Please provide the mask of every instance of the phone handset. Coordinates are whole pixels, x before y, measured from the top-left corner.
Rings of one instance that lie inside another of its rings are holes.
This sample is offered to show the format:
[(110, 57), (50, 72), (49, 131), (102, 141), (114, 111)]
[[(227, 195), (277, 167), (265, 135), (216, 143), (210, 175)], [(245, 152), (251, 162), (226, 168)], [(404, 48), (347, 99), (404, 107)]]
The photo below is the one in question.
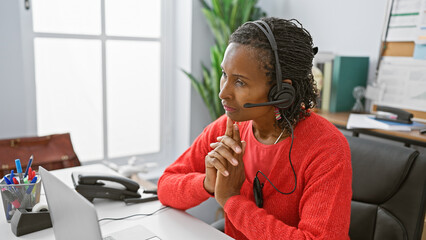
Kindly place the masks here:
[(79, 174), (78, 177), (78, 182), (79, 184), (90, 185), (105, 185), (105, 183), (98, 181), (100, 180), (114, 182), (121, 184), (125, 187), (128, 191), (137, 192), (139, 188), (139, 184), (132, 180), (124, 177), (118, 176), (114, 176), (108, 175), (110, 176), (100, 175), (87, 175)]
[(116, 200), (123, 200), (129, 198), (140, 198), (141, 196), (138, 192), (139, 187), (140, 187), (138, 183), (130, 179), (121, 176), (111, 175), (107, 175), (100, 173), (89, 173), (73, 172), (71, 175), (75, 189), (78, 192), (83, 196), (90, 201), (93, 201), (94, 198), (104, 198)]

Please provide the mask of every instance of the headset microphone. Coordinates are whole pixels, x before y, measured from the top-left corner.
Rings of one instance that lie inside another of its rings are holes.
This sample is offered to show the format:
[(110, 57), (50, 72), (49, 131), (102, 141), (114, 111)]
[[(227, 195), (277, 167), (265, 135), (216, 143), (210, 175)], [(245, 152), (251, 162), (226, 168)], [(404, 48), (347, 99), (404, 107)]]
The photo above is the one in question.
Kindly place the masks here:
[(285, 104), (287, 105), (289, 101), (288, 99), (283, 99), (281, 100), (273, 101), (262, 103), (247, 103), (243, 105), (246, 108), (259, 107), (263, 106), (267, 106), (276, 105)]

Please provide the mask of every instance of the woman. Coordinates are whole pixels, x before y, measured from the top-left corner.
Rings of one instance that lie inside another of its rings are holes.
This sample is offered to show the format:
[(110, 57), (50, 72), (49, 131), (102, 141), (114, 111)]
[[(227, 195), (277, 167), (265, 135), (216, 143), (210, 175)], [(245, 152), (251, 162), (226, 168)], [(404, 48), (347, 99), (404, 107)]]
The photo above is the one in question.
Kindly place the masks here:
[(350, 217), (351, 187), (351, 170), (350, 151), (345, 137), (328, 121), (310, 111), (316, 104), (317, 91), (312, 75), (312, 62), (314, 54), (311, 35), (295, 20), (287, 20), (274, 18), (265, 18), (260, 21), (245, 23), (232, 34), (222, 62), (223, 74), (221, 78), (219, 96), (227, 113), (209, 125), (187, 150), (170, 166), (166, 169), (158, 184), (159, 199), (165, 205), (180, 209), (187, 209), (195, 206), (213, 196), (225, 211), (225, 233), (236, 239), (349, 239), (348, 234)]

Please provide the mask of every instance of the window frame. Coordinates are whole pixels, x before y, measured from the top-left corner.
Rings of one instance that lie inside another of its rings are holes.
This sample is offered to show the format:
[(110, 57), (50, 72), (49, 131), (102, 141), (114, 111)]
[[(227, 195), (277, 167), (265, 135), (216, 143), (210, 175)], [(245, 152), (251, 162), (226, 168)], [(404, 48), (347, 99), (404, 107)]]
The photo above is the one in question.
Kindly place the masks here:
[[(34, 129), (36, 134), (38, 133), (37, 124), (36, 84), (35, 80), (34, 41), (35, 38), (58, 38), (97, 39), (101, 40), (102, 48), (102, 75), (103, 143), (103, 159), (82, 161), (83, 164), (88, 163), (97, 163), (107, 160), (119, 164), (126, 164), (129, 159), (134, 155), (138, 160), (138, 162), (156, 162), (160, 165), (167, 164), (173, 153), (173, 146), (174, 138), (169, 137), (173, 132), (173, 112), (174, 84), (172, 80), (173, 71), (166, 71), (166, 69), (174, 69), (173, 46), (174, 31), (173, 26), (174, 13), (173, 0), (161, 0), (161, 33), (159, 38), (130, 37), (116, 36), (107, 36), (105, 32), (105, 0), (100, 0), (101, 8), (101, 35), (89, 35), (54, 33), (42, 33), (33, 31), (32, 14), (32, 9), (31, 4), (29, 10), (25, 10), (24, 1), (20, 2), (21, 16), (21, 27), (23, 55), (23, 69), (27, 88), (25, 90), (28, 97), (26, 103), (30, 118), (27, 121), (28, 129)], [(157, 41), (161, 44), (160, 51), (160, 70), (160, 100), (160, 151), (155, 153), (132, 155), (112, 158), (108, 157), (107, 107), (106, 82), (106, 40), (153, 41)]]

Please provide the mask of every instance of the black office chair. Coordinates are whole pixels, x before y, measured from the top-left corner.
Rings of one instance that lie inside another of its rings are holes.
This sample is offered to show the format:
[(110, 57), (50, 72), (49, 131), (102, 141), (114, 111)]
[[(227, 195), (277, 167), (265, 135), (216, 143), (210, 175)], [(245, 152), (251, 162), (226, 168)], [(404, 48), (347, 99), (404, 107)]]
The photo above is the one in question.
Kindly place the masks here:
[(420, 240), (424, 224), (426, 193), (426, 157), (421, 155), (415, 149), (396, 146), (370, 140), (351, 137), (347, 137), (351, 150), (353, 173), (353, 194), (351, 208), (351, 219), (349, 235), (352, 240)]

